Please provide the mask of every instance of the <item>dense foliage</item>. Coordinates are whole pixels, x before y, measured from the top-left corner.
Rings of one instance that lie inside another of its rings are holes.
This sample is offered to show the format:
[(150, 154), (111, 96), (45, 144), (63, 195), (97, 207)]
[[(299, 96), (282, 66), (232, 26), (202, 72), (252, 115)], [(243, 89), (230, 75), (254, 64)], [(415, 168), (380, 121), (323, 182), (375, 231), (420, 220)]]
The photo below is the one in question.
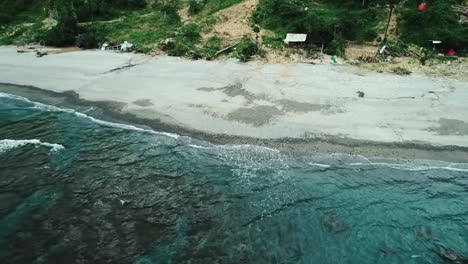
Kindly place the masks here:
[(408, 2), (404, 9), (401, 12), (399, 25), (402, 36), (402, 40), (410, 43), (414, 43), (423, 46), (428, 46), (430, 40), (440, 40), (443, 42), (441, 46), (445, 49), (454, 48), (460, 50), (466, 50), (468, 47), (468, 25), (463, 25), (459, 22), (459, 18), (451, 6), (458, 2), (454, 0), (432, 0), (427, 2), (429, 6), (426, 12), (419, 12), (416, 8), (418, 1), (413, 0)]
[(333, 40), (335, 36), (340, 35), (349, 40), (364, 41), (371, 40), (377, 36), (377, 32), (375, 28), (379, 20), (379, 11), (374, 7), (362, 8), (354, 6), (354, 3), (340, 4), (345, 1), (327, 1), (324, 3), (317, 3), (317, 1), (305, 0), (292, 0), (288, 1), (278, 0), (261, 0), (258, 8), (254, 15), (255, 22), (266, 28), (274, 31), (280, 34), (284, 34), (288, 32), (302, 33), (306, 33), (313, 42), (324, 43), (328, 44)]
[[(197, 49), (212, 55), (220, 45), (220, 39), (207, 40), (203, 48), (197, 46), (201, 40), (200, 33), (214, 23), (210, 14), (242, 1), (240, 0), (0, 0), (0, 30), (8, 29), (8, 34), (0, 34), (0, 43), (11, 43), (15, 41), (37, 41), (44, 40), (46, 44), (59, 46), (76, 45), (86, 48), (96, 47), (100, 42), (106, 41), (117, 42), (129, 40), (148, 51), (159, 45), (160, 41), (170, 38), (174, 40), (173, 49), (170, 54), (177, 55), (193, 52)], [(324, 43), (327, 53), (343, 56), (347, 41), (383, 41), (382, 37), (390, 10), (398, 17), (398, 30), (401, 41), (427, 47), (430, 40), (441, 40), (443, 49), (455, 48), (459, 54), (467, 51), (468, 43), (468, 26), (460, 23), (458, 16), (452, 8), (454, 4), (466, 3), (466, 0), (426, 0), (428, 7), (427, 12), (421, 12), (416, 9), (422, 0), (261, 0), (252, 18), (252, 27), (258, 34), (261, 28), (268, 29), (277, 34), (265, 37), (264, 41), (270, 46), (282, 46), (281, 40), (285, 33), (305, 33), (309, 35), (309, 40), (316, 44)], [(184, 25), (179, 16), (179, 9), (186, 7), (198, 25)], [(255, 48), (246, 44), (244, 49), (247, 56)], [(195, 30), (191, 36), (187, 30)], [(52, 18), (48, 22), (44, 23), (45, 18)]]

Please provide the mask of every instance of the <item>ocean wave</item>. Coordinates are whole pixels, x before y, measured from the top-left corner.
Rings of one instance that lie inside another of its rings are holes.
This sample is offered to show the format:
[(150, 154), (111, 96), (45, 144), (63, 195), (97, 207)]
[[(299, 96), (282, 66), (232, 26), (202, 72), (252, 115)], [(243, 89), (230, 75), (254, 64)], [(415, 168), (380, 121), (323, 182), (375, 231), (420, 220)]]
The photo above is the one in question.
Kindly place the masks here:
[[(50, 112), (63, 112), (67, 113), (72, 114), (78, 117), (87, 119), (93, 122), (104, 126), (118, 128), (122, 129), (127, 130), (137, 131), (147, 133), (166, 136), (175, 139), (179, 139), (183, 137), (174, 133), (162, 132), (143, 128), (132, 125), (101, 120), (77, 111), (67, 108), (62, 108), (33, 101), (32, 101), (27, 98), (20, 96), (0, 92), (0, 97), (2, 97), (21, 101), (29, 103), (33, 105), (32, 108)], [(280, 151), (269, 147), (246, 144), (232, 145), (233, 144), (217, 145), (206, 142), (198, 141), (197, 139), (198, 144), (189, 144), (187, 145), (194, 148), (203, 149), (226, 150), (230, 149), (235, 150), (246, 150), (248, 149), (256, 151), (263, 151), (274, 152), (279, 153)]]
[(92, 117), (80, 112), (78, 112), (72, 109), (65, 108), (61, 108), (54, 106), (32, 101), (27, 98), (19, 96), (0, 92), (0, 97), (3, 97), (22, 101), (27, 102), (33, 105), (32, 108), (50, 112), (63, 112), (73, 114), (78, 117), (87, 119), (95, 123), (105, 126), (117, 128), (142, 132), (154, 134), (158, 135), (162, 135), (176, 139), (180, 139), (180, 136), (176, 134), (156, 131), (150, 129), (146, 129), (127, 124), (117, 123), (102, 120)]
[(368, 164), (362, 163), (354, 163), (349, 166), (377, 166), (388, 167), (393, 169), (409, 171), (418, 171), (441, 170), (445, 170), (463, 172), (468, 172), (468, 165), (466, 164), (451, 163), (444, 166), (435, 166), (418, 164), (415, 160), (413, 163), (407, 163), (409, 164), (401, 163), (403, 164), (396, 163), (376, 162), (366, 163)]
[(346, 160), (342, 164), (343, 166), (360, 167), (386, 167), (399, 170), (410, 171), (417, 171), (440, 170), (445, 170), (463, 172), (468, 172), (468, 163), (453, 163), (441, 161), (433, 160), (406, 160), (386, 158), (377, 158), (373, 159), (365, 157), (361, 155), (357, 155), (341, 154), (336, 153), (328, 156), (341, 161)]
[(310, 165), (322, 168), (330, 168), (331, 166), (331, 165), (319, 163), (314, 163), (310, 162), (309, 165)]
[[(197, 149), (203, 149), (212, 151), (216, 151), (219, 156), (229, 159), (239, 161), (254, 160), (255, 162), (270, 160), (287, 160), (286, 156), (281, 155), (279, 150), (263, 146), (259, 146), (246, 144), (233, 145), (229, 144), (221, 145), (217, 145), (180, 136), (176, 134), (156, 131), (131, 125), (101, 120), (71, 109), (63, 108), (32, 101), (24, 97), (0, 92), (0, 97), (12, 99), (30, 103), (32, 107), (43, 111), (58, 112), (64, 112), (72, 114), (80, 118), (84, 118), (101, 125), (111, 127), (165, 136), (175, 139), (187, 138), (186, 142), (188, 146)], [(462, 163), (451, 163), (439, 161), (417, 160), (413, 160), (409, 161), (396, 159), (370, 159), (361, 155), (355, 155), (340, 153), (335, 153), (326, 155), (320, 154), (308, 156), (309, 161), (308, 164), (312, 166), (324, 168), (370, 167), (388, 167), (394, 169), (410, 171), (445, 170), (464, 172), (468, 172), (468, 164)], [(8, 148), (4, 146), (0, 146), (0, 150)], [(35, 143), (24, 143), (27, 144), (40, 144), (33, 140)], [(41, 143), (45, 145), (51, 143)]]
[(15, 148), (21, 147), (27, 145), (44, 146), (49, 148), (54, 152), (59, 151), (64, 149), (64, 146), (59, 144), (44, 142), (38, 139), (22, 140), (2, 139), (4, 140), (0, 140), (0, 152), (5, 152)]

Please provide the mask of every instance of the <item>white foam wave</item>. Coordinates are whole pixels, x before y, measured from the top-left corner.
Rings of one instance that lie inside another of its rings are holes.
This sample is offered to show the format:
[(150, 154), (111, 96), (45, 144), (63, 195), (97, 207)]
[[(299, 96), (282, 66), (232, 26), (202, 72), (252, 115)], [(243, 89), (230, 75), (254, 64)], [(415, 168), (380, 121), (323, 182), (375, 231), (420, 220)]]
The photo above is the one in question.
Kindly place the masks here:
[(216, 145), (208, 143), (203, 145), (191, 144), (187, 145), (193, 148), (200, 149), (222, 150), (236, 150), (240, 151), (244, 150), (255, 151), (265, 151), (275, 153), (280, 153), (280, 150), (275, 149), (263, 146), (259, 146), (247, 144), (243, 144), (233, 145), (229, 144), (221, 145)]
[(464, 163), (451, 163), (442, 161), (430, 160), (413, 160), (383, 159), (372, 159), (359, 155), (353, 155), (347, 154), (335, 153), (328, 155), (318, 155), (310, 157), (314, 161), (309, 163), (310, 165), (319, 166), (321, 164), (331, 166), (335, 166), (338, 168), (345, 168), (349, 166), (356, 167), (386, 167), (399, 170), (410, 171), (444, 170), (462, 172), (468, 172), (468, 164)]
[(466, 164), (453, 164), (445, 166), (434, 166), (414, 164), (401, 164), (393, 163), (377, 162), (373, 162), (375, 163), (365, 164), (359, 164), (359, 166), (366, 166), (364, 165), (373, 166), (378, 166), (389, 167), (395, 169), (409, 171), (418, 171), (439, 170), (444, 170), (453, 171), (464, 172), (468, 172), (468, 168), (463, 168), (455, 167), (456, 166), (464, 166), (466, 167)]
[[(439, 162), (440, 166), (432, 166), (426, 164), (432, 164), (437, 161), (417, 161), (397, 163), (387, 162), (377, 162), (373, 161), (368, 158), (361, 155), (352, 155), (340, 153), (335, 153), (328, 155), (316, 155), (312, 157), (314, 162), (309, 163), (309, 165), (321, 167), (325, 168), (329, 168), (334, 165), (338, 167), (355, 166), (382, 166), (400, 170), (415, 171), (420, 171), (433, 170), (437, 169), (464, 172), (468, 172), (468, 164), (460, 164)], [(76, 111), (72, 109), (61, 108), (32, 101), (24, 97), (0, 92), (0, 97), (4, 97), (24, 101), (32, 104), (33, 107), (44, 111), (61, 112), (71, 113), (81, 118), (85, 118), (95, 123), (105, 126), (137, 131), (170, 137), (176, 139), (180, 139), (179, 135), (172, 133), (160, 132), (131, 125), (111, 122), (98, 119)], [(279, 150), (266, 147), (246, 144), (242, 145), (214, 145), (203, 141), (203, 145), (195, 144), (189, 144), (188, 146), (199, 149), (205, 149), (227, 151), (241, 151), (238, 153), (241, 157), (245, 155), (244, 151), (250, 151), (263, 153), (280, 154)], [(48, 143), (37, 143), (34, 139), (30, 143), (23, 144), (41, 144), (46, 146), (58, 145)], [(0, 151), (7, 148), (7, 143), (1, 142), (5, 145), (0, 146)], [(59, 145), (61, 147), (51, 149), (60, 150), (64, 146)]]
[(331, 165), (319, 163), (309, 163), (309, 165), (310, 165), (323, 168), (330, 168), (331, 166)]
[(148, 129), (145, 129), (131, 125), (124, 124), (101, 120), (76, 111), (72, 109), (64, 108), (60, 108), (55, 106), (44, 104), (38, 102), (32, 101), (24, 97), (3, 93), (0, 92), (0, 97), (5, 97), (13, 99), (18, 100), (24, 101), (32, 104), (33, 108), (45, 111), (54, 112), (63, 112), (73, 114), (78, 117), (87, 119), (95, 123), (105, 126), (137, 131), (154, 134), (167, 136), (176, 139), (178, 139), (180, 136), (176, 134), (156, 131)]
[(40, 141), (39, 139), (22, 140), (2, 139), (4, 140), (0, 140), (0, 152), (5, 152), (9, 150), (27, 145), (31, 144), (32, 145), (49, 147), (53, 152), (59, 151), (64, 149), (63, 145), (45, 142)]

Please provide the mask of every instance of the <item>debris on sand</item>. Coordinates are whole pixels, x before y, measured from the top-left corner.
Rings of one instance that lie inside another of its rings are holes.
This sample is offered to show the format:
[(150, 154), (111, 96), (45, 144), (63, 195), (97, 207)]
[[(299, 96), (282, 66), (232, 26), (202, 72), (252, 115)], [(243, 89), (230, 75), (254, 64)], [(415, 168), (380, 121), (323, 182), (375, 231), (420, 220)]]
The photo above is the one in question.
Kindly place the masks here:
[(399, 75), (410, 75), (412, 72), (410, 70), (403, 68), (399, 66), (397, 67), (392, 69), (392, 72)]

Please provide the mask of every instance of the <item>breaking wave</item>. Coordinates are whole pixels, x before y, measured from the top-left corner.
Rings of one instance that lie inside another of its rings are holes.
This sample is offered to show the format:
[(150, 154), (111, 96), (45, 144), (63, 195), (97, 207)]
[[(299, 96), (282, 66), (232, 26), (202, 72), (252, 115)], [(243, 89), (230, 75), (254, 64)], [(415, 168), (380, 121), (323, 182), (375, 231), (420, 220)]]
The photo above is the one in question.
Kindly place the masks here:
[(53, 152), (59, 151), (64, 149), (63, 145), (45, 142), (40, 141), (39, 139), (22, 140), (2, 139), (4, 140), (0, 140), (0, 152), (5, 152), (15, 148), (21, 147), (27, 145), (43, 146), (46, 147), (50, 148)]

